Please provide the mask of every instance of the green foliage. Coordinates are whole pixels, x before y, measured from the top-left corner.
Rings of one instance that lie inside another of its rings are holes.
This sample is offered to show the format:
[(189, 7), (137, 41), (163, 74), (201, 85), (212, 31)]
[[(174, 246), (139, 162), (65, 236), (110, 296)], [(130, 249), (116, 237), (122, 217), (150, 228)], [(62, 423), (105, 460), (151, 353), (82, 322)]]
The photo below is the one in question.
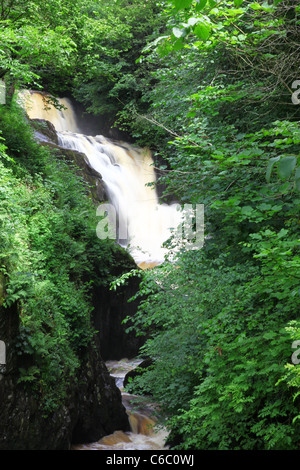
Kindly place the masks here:
[[(171, 443), (185, 449), (298, 449), (299, 442), (299, 366), (292, 362), (293, 341), (299, 341), (299, 108), (292, 106), (290, 84), (297, 76), (292, 50), (299, 37), (294, 27), (299, 21), (293, 5), (288, 2), (176, 2), (164, 3), (167, 28), (165, 36), (157, 36), (144, 50), (140, 61), (149, 65), (149, 77), (143, 84), (143, 103), (135, 107), (136, 119), (131, 128), (140, 141), (155, 148), (159, 179), (165, 199), (204, 205), (206, 238), (203, 250), (181, 251), (174, 261), (144, 273), (138, 297), (142, 300), (133, 329), (148, 338), (140, 354), (153, 358), (153, 365), (130, 385), (130, 390), (143, 391), (161, 405), (165, 423), (171, 431)], [(146, 112), (141, 112), (147, 102)]]
[[(209, 250), (186, 253), (179, 257), (176, 264), (168, 264), (144, 275), (139, 294), (144, 299), (135, 320), (135, 329), (151, 336), (140, 352), (153, 358), (154, 364), (146, 373), (135, 379), (131, 390), (141, 390), (152, 395), (155, 402), (159, 402), (165, 414), (166, 424), (181, 441), (180, 448), (191, 449), (292, 449), (298, 446), (298, 423), (299, 407), (297, 388), (299, 384), (299, 368), (291, 363), (292, 343), (297, 337), (299, 325), (299, 256), (293, 256), (299, 245), (298, 240), (289, 239), (286, 232), (254, 235), (252, 246), (257, 254), (253, 256), (263, 261), (261, 265), (250, 260), (232, 265), (232, 253), (222, 254), (218, 245), (213, 243)], [(213, 259), (209, 252), (214, 252)]]
[(86, 195), (84, 182), (69, 164), (59, 159), (34, 141), (32, 131), (21, 110), (16, 106), (1, 109), (0, 125), (4, 139), (0, 146), (0, 273), (4, 278), (4, 302), (1, 308), (1, 314), (5, 315), (8, 307), (17, 306), (20, 320), (19, 334), (15, 341), (15, 348), (19, 358), (20, 373), (19, 381), (25, 384), (39, 397), (41, 407), (45, 413), (54, 410), (66, 396), (70, 383), (76, 379), (76, 372), (84, 356), (86, 350), (93, 340), (91, 289), (93, 285), (109, 285), (121, 254), (121, 249), (108, 240), (99, 240), (96, 235), (97, 218), (95, 208)]
[[(162, 22), (158, 12), (157, 1), (151, 0), (146, 2), (121, 0), (96, 2), (81, 2), (80, 13), (83, 19), (77, 33), (79, 35), (77, 40), (78, 50), (77, 68), (73, 84), (74, 96), (86, 106), (87, 110), (96, 114), (108, 115), (109, 123), (113, 124), (117, 113), (122, 111), (124, 106), (133, 107), (141, 95), (139, 86), (146, 72), (143, 66), (135, 63), (146, 43), (146, 39)], [(127, 115), (131, 121), (130, 111)]]
[(76, 45), (69, 34), (68, 36), (65, 26), (66, 16), (61, 15), (68, 5), (70, 11), (71, 3), (67, 0), (60, 0), (43, 2), (39, 1), (27, 2), (23, 0), (14, 0), (7, 2), (2, 2), (0, 14), (0, 39), (2, 47), (0, 53), (0, 77), (4, 76), (7, 87), (7, 101), (9, 102), (16, 87), (27, 85), (37, 88), (41, 87), (42, 78), (48, 75), (48, 80), (51, 75), (59, 74), (63, 77), (72, 71), (73, 62), (69, 56), (76, 51)]
[(15, 162), (12, 166), (16, 172), (22, 172), (22, 169), (16, 163), (17, 162), (33, 172), (40, 172), (45, 164), (45, 159), (46, 151), (44, 151), (34, 139), (32, 130), (28, 124), (24, 113), (19, 108), (18, 104), (14, 101), (10, 109), (3, 106), (1, 107), (0, 120), (0, 125), (8, 150), (7, 152), (12, 160), (10, 162)]
[(103, 115), (110, 114), (111, 123), (117, 111), (121, 110), (123, 103), (136, 102), (137, 96), (135, 84), (144, 73), (143, 67), (134, 65), (146, 43), (146, 39), (162, 22), (158, 12), (157, 1), (151, 0), (146, 2), (121, 0), (106, 1), (56, 0), (25, 2), (21, 0), (13, 0), (0, 5), (0, 41), (2, 45), (0, 52), (0, 78), (4, 77), (7, 87), (7, 102), (10, 102), (14, 89), (22, 87), (41, 88), (45, 87), (53, 95), (72, 94), (83, 103), (88, 111)]

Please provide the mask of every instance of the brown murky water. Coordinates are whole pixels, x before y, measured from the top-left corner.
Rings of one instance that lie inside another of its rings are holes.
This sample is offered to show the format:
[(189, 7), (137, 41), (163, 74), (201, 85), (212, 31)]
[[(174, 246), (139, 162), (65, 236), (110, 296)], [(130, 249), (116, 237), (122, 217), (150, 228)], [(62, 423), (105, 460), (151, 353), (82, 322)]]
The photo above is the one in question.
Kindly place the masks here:
[(73, 450), (159, 450), (166, 449), (165, 442), (168, 435), (165, 429), (159, 428), (156, 424), (156, 420), (153, 414), (153, 410), (150, 405), (145, 402), (141, 403), (138, 397), (124, 392), (123, 385), (124, 378), (127, 372), (137, 367), (141, 361), (137, 360), (130, 360), (124, 359), (120, 361), (108, 361), (106, 364), (110, 374), (116, 379), (116, 384), (121, 391), (123, 403), (127, 411), (131, 428), (131, 432), (116, 431), (112, 434), (104, 437), (98, 441), (93, 443), (77, 445), (72, 447)]

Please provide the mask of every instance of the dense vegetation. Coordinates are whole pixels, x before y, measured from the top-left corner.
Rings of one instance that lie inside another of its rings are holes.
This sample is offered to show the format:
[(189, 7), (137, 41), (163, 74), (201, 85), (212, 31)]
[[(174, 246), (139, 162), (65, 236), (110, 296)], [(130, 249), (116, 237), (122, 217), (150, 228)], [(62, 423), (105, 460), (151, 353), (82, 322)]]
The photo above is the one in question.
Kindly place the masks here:
[(297, 45), (299, 41), (299, 8), (292, 2), (175, 2), (164, 12), (168, 19), (168, 31), (144, 49), (140, 60), (152, 67), (143, 99), (150, 103), (146, 117), (140, 112), (132, 127), (138, 139), (146, 143), (151, 134), (160, 162), (162, 157), (166, 164), (160, 168), (160, 182), (164, 184), (166, 198), (177, 197), (181, 202), (204, 204), (206, 241), (202, 250), (182, 251), (176, 261), (176, 269), (172, 262), (142, 276), (140, 295), (145, 296), (136, 319), (136, 328), (139, 334), (150, 330), (151, 335), (142, 352), (154, 358), (152, 369), (134, 381), (138, 389), (153, 395), (165, 412), (167, 425), (173, 430), (171, 441), (183, 448), (208, 449), (299, 449), (299, 367), (291, 358), (293, 351), (292, 344), (299, 336), (299, 110), (292, 102), (292, 84), (297, 78)]
[[(133, 325), (139, 335), (147, 331), (148, 339), (140, 353), (153, 357), (153, 366), (133, 384), (160, 403), (174, 446), (190, 449), (299, 449), (299, 401), (300, 371), (292, 342), (300, 340), (299, 305), (299, 260), (300, 142), (298, 86), (300, 6), (292, 0), (246, 1), (203, 0), (137, 1), (52, 0), (28, 2), (3, 2), (0, 16), (0, 72), (7, 84), (7, 105), (1, 108), (0, 125), (4, 139), (1, 150), (1, 271), (9, 280), (7, 302), (19, 300), (24, 321), (24, 341), (30, 355), (34, 355), (31, 372), (24, 371), (24, 379), (50, 377), (49, 350), (55, 349), (55, 373), (59, 374), (76, 366), (76, 350), (88, 337), (85, 312), (88, 308), (88, 289), (83, 280), (88, 271), (100, 269), (99, 252), (110, 260), (112, 245), (89, 239), (94, 220), (75, 176), (64, 178), (65, 171), (73, 175), (71, 169), (34, 144), (26, 124), (11, 101), (12, 91), (17, 87), (42, 87), (56, 95), (63, 92), (75, 97), (96, 115), (108, 114), (111, 124), (124, 128), (139, 143), (153, 148), (160, 184), (166, 199), (205, 206), (205, 244), (201, 250), (182, 250), (172, 262), (142, 273), (139, 296), (142, 300)], [(109, 271), (105, 264), (102, 280)], [(116, 283), (125, 282), (130, 273)]]
[(91, 290), (92, 286), (109, 286), (114, 270), (119, 270), (118, 263), (123, 262), (120, 248), (111, 241), (97, 239), (95, 231), (97, 221), (95, 208), (88, 196), (88, 187), (71, 163), (58, 156), (36, 142), (31, 128), (21, 108), (13, 102), (8, 109), (1, 109), (0, 122), (1, 131), (0, 156), (0, 273), (2, 314), (13, 305), (17, 305), (20, 321), (19, 334), (13, 345), (19, 358), (19, 382), (25, 382), (39, 398), (44, 413), (54, 410), (63, 400), (71, 380), (75, 380), (77, 369), (93, 339)]

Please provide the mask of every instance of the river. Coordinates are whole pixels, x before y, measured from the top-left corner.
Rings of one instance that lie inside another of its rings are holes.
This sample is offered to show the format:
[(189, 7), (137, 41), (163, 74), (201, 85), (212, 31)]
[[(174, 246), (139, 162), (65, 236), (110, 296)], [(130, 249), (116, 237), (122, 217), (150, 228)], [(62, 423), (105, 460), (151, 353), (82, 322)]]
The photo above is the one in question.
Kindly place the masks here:
[(131, 431), (125, 432), (118, 430), (112, 434), (104, 437), (98, 441), (93, 443), (74, 445), (71, 450), (161, 450), (166, 449), (165, 442), (168, 436), (168, 432), (157, 424), (156, 418), (154, 416), (154, 409), (146, 401), (141, 403), (140, 397), (126, 393), (123, 386), (125, 375), (131, 370), (138, 366), (141, 361), (136, 359), (131, 360), (125, 359), (118, 361), (108, 361), (106, 364), (111, 376), (115, 378), (116, 384), (120, 390), (122, 395), (122, 401), (128, 414)]

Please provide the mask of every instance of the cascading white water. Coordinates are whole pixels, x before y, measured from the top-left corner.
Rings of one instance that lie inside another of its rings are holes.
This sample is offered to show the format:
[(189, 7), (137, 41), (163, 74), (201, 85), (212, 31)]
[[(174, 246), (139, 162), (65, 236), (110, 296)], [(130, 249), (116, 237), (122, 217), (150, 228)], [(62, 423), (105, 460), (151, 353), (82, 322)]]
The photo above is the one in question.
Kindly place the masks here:
[(166, 251), (162, 246), (171, 234), (171, 230), (179, 225), (181, 221), (181, 217), (177, 204), (168, 205), (159, 203), (155, 189), (148, 184), (155, 182), (155, 173), (151, 154), (148, 150), (136, 148), (126, 143), (120, 142), (116, 143), (100, 135), (94, 136), (88, 136), (81, 133), (76, 121), (76, 117), (71, 104), (68, 100), (64, 99), (58, 101), (68, 108), (60, 110), (48, 105), (45, 110), (42, 94), (28, 91), (25, 95), (25, 104), (28, 115), (32, 120), (38, 118), (48, 120), (54, 125), (58, 133), (59, 145), (65, 148), (76, 150), (85, 154), (91, 167), (101, 175), (109, 198), (116, 211), (119, 221), (119, 226), (126, 227), (129, 236), (120, 235), (120, 244), (125, 243), (137, 264), (143, 267), (163, 262)]

